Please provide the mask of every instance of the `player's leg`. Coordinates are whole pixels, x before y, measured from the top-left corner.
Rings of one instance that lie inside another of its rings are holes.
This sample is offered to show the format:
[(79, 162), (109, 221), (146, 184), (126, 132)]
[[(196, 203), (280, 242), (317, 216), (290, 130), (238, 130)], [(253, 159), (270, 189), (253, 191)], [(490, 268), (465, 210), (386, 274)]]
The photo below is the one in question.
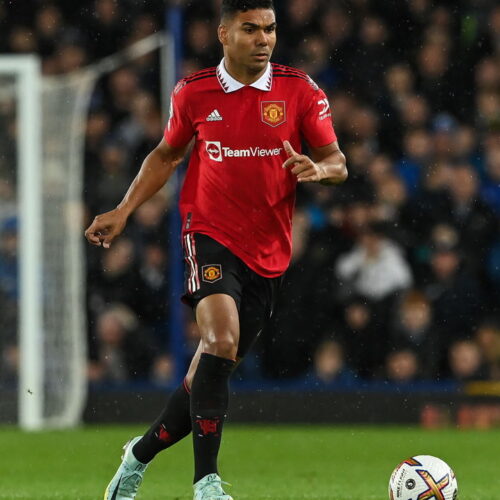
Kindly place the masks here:
[[(201, 310), (202, 317), (198, 320), (207, 327), (202, 327), (202, 337), (206, 337), (205, 342), (201, 341), (197, 351), (194, 356), (184, 383), (173, 393), (166, 406), (154, 423), (144, 436), (135, 438), (125, 446), (124, 460), (107, 489), (105, 499), (127, 500), (135, 498), (143, 474), (148, 462), (160, 451), (170, 447), (191, 431), (190, 400), (190, 389), (203, 351), (206, 347), (208, 355), (219, 357), (216, 353), (233, 356), (234, 334), (228, 335), (223, 334), (214, 336), (211, 332), (228, 332), (227, 328), (211, 318), (211, 314), (205, 314), (203, 305)], [(186, 263), (186, 293), (183, 299), (194, 307), (210, 296), (221, 295), (225, 297), (224, 302), (235, 306), (239, 301), (241, 284), (244, 280), (241, 275), (242, 263), (224, 247), (208, 237), (196, 234), (187, 236), (184, 243)], [(200, 453), (201, 456), (210, 456), (213, 446), (201, 446), (209, 454)], [(213, 309), (217, 316), (227, 308), (223, 305), (222, 309), (217, 306)], [(126, 481), (129, 475), (134, 479), (130, 482)], [(213, 303), (212, 299), (206, 301), (206, 305)], [(235, 317), (233, 308), (229, 317)], [(204, 460), (200, 459), (200, 463), (208, 463)], [(125, 473), (125, 486), (122, 482)], [(220, 479), (217, 475), (220, 492)], [(233, 367), (235, 362), (229, 360)], [(214, 447), (218, 450), (220, 443)], [(233, 326), (230, 331), (236, 331)], [(209, 489), (214, 485), (208, 484)], [(132, 488), (127, 487), (133, 483)], [(136, 477), (139, 472), (140, 478)]]
[(172, 446), (186, 436), (191, 432), (190, 397), (192, 380), (198, 364), (203, 348), (203, 344), (201, 340), (191, 362), (188, 372), (183, 382), (171, 395), (166, 405), (158, 417), (141, 439), (134, 445), (133, 452), (136, 458), (143, 463), (148, 463), (160, 452)]
[[(191, 432), (190, 397), (190, 383), (192, 379), (192, 373), (187, 384), (187, 378), (171, 395), (161, 413), (145, 434), (132, 439), (125, 445), (121, 464), (106, 489), (104, 500), (134, 500), (148, 464), (159, 452), (170, 447)], [(191, 252), (194, 252), (194, 236), (189, 244), (184, 244), (185, 259), (186, 263), (185, 282), (186, 298), (194, 307), (197, 298), (194, 294), (198, 288), (195, 284), (200, 283), (199, 269), (195, 257)], [(190, 372), (194, 372), (202, 350), (202, 342), (192, 360)]]
[(236, 302), (231, 296), (224, 294), (213, 294), (202, 299), (196, 307), (196, 317), (200, 332), (203, 351), (192, 380), (191, 391), (191, 412), (195, 468), (194, 481), (196, 483), (206, 476), (212, 474), (218, 474), (217, 465), (217, 458), (220, 446), (223, 425), (226, 417), (229, 399), (229, 379), (235, 365), (239, 336), (239, 315)]
[[(217, 352), (226, 356), (226, 352), (218, 352), (223, 344), (227, 350), (228, 342), (224, 340), (214, 343), (213, 335), (206, 341), (200, 341), (197, 351), (193, 357), (187, 374), (183, 382), (171, 395), (166, 405), (158, 417), (141, 439), (133, 446), (133, 454), (141, 463), (148, 463), (160, 452), (172, 446), (191, 432), (190, 399), (191, 386), (202, 352)], [(217, 330), (221, 327), (212, 323), (204, 329), (208, 331), (213, 329)], [(199, 315), (207, 316), (203, 310), (207, 307), (202, 303)], [(216, 314), (225, 314), (221, 311), (216, 311)], [(229, 349), (233, 342), (231, 339), (229, 343)], [(229, 297), (233, 303), (235, 301)]]
[(192, 366), (186, 378), (191, 385), (191, 410), (195, 469), (194, 476), (195, 500), (231, 500), (230, 496), (223, 491), (220, 478), (217, 472), (217, 458), (221, 440), (222, 430), (228, 407), (229, 393), (228, 381), (234, 368), (239, 336), (239, 304), (241, 300), (241, 290), (248, 276), (247, 268), (239, 259), (226, 248), (207, 236), (195, 234), (186, 238), (185, 243), (189, 259), (195, 271), (189, 281), (191, 293), (186, 294), (195, 307), (196, 319), (201, 334), (202, 352), (197, 366)]
[(125, 445), (121, 464), (108, 486), (104, 496), (104, 500), (134, 500), (148, 465), (157, 453), (171, 446), (190, 433), (191, 429), (190, 404), (189, 389), (184, 381), (171, 395), (164, 409), (148, 431), (141, 437), (134, 438)]
[[(245, 277), (243, 290), (241, 296), (241, 304), (238, 315), (239, 321), (239, 336), (236, 357), (238, 363), (242, 359), (263, 329), (272, 313), (275, 297), (279, 284), (280, 279), (265, 279), (249, 271)], [(218, 434), (217, 440), (207, 441), (202, 429), (197, 429), (193, 422), (193, 438), (195, 445), (195, 462), (198, 470), (200, 459), (200, 454), (196, 447), (197, 444), (206, 444), (212, 454), (207, 461), (201, 458), (201, 466), (205, 467), (209, 463), (210, 468), (200, 471), (199, 476), (207, 472), (208, 474), (195, 483), (195, 500), (232, 500), (229, 496), (225, 494), (221, 486), (220, 478), (217, 473), (217, 453), (219, 448), (222, 425), (217, 433), (219, 421), (217, 416), (217, 423), (209, 425), (209, 428)], [(200, 304), (197, 310), (198, 322), (202, 323), (204, 314), (208, 313), (210, 320), (205, 322), (205, 326), (212, 325), (201, 337), (210, 337), (210, 331), (215, 332), (211, 335), (216, 339), (218, 331), (228, 331), (227, 323), (220, 324), (228, 314), (235, 314), (228, 311), (223, 314), (218, 310), (212, 309), (209, 302), (206, 302), (207, 310), (200, 309)], [(230, 335), (226, 335), (221, 350), (215, 349), (215, 345), (211, 342), (213, 348), (212, 353), (231, 357), (236, 351), (232, 341), (226, 342)], [(199, 365), (193, 381), (193, 394), (200, 372)], [(213, 414), (225, 416), (220, 410)], [(228, 306), (231, 304), (229, 297), (226, 301)], [(204, 352), (200, 361), (200, 365), (203, 360)], [(227, 409), (227, 399), (224, 403)], [(227, 380), (224, 385), (227, 389)], [(230, 371), (226, 378), (229, 379)], [(222, 417), (220, 424), (224, 421)], [(206, 391), (206, 396), (210, 395)]]
[(182, 383), (170, 396), (166, 405), (157, 418), (141, 439), (133, 446), (133, 455), (141, 462), (145, 464), (149, 463), (158, 453), (172, 446), (189, 434), (191, 432), (190, 397), (192, 381), (197, 369), (201, 354), (204, 350), (204, 346), (203, 341), (200, 341), (197, 349), (192, 359), (186, 376)]
[(104, 500), (130, 500), (135, 498), (148, 464), (158, 453), (172, 446), (191, 432), (190, 397), (190, 385), (198, 364), (203, 349), (201, 340), (198, 348), (192, 359), (188, 373), (182, 384), (170, 395), (166, 405), (158, 417), (148, 430), (143, 436), (134, 438), (125, 445), (121, 464), (108, 486), (105, 493)]

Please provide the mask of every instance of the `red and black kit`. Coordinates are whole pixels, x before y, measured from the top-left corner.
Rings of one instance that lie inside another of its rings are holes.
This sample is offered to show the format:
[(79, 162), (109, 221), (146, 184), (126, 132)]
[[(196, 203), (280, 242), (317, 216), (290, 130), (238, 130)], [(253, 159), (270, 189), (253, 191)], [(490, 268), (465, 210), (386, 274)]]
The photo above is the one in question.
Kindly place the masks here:
[(201, 299), (209, 295), (222, 293), (229, 295), (234, 298), (239, 312), (240, 326), (240, 333), (237, 356), (241, 359), (246, 353), (263, 329), (265, 324), (272, 314), (282, 277), (266, 278), (258, 274), (247, 266), (244, 262), (225, 247), (210, 237), (199, 233), (189, 233), (184, 236), (184, 248), (186, 265), (185, 270), (185, 293), (183, 297), (183, 301), (194, 308)]
[[(170, 116), (164, 135), (166, 142), (174, 147), (184, 147), (194, 138), (194, 145), (181, 194), (180, 209), (183, 222), (183, 239), (185, 252), (191, 233), (205, 234), (227, 248), (257, 274), (269, 278), (281, 276), (289, 265), (291, 253), (291, 221), (295, 198), (296, 176), (281, 166), (287, 158), (283, 145), (283, 140), (289, 140), (295, 150), (300, 152), (302, 139), (314, 147), (326, 146), (336, 141), (328, 100), (322, 90), (302, 71), (276, 64), (269, 64), (263, 76), (251, 85), (245, 85), (232, 78), (226, 70), (223, 59), (219, 66), (201, 71), (181, 80), (172, 93)], [(194, 275), (190, 290), (195, 290), (200, 283)], [(217, 276), (218, 270), (205, 268), (207, 275)]]

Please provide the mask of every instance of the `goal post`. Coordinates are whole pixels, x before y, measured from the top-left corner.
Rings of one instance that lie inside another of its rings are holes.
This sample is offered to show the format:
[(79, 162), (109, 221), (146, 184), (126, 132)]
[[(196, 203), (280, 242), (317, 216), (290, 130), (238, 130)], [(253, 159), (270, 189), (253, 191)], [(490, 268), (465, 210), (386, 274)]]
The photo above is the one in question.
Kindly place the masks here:
[[(85, 126), (92, 93), (99, 78), (154, 51), (160, 51), (162, 98), (167, 101), (175, 81), (175, 58), (171, 35), (163, 33), (156, 33), (127, 47), (122, 51), (72, 73), (53, 76), (41, 76), (41, 62), (36, 55), (0, 55), (0, 115), (4, 106), (15, 108), (9, 123), (15, 130), (12, 139), (6, 127), (0, 129), (0, 145), (14, 142), (15, 157), (9, 158), (9, 169), (17, 186), (18, 256), (18, 305), (17, 342), (19, 357), (17, 384), (18, 424), (25, 430), (72, 427), (80, 423), (86, 399), (87, 328), (86, 324), (85, 241), (83, 235), (83, 195)], [(0, 401), (3, 396), (0, 369)], [(0, 199), (0, 216), (3, 203)]]
[(17, 187), (18, 250), (18, 349), (19, 355), (17, 385), (18, 423), (25, 430), (70, 427), (79, 423), (86, 395), (86, 379), (85, 374), (86, 354), (84, 269), (81, 231), (83, 160), (83, 132), (85, 96), (89, 86), (86, 80), (74, 84), (61, 79), (57, 81), (42, 77), (40, 59), (35, 55), (0, 57), (0, 74), (13, 82), (4, 89), (5, 98), (14, 103), (16, 120), (14, 138), (16, 154), (14, 170)]
[(17, 108), (17, 187), (19, 231), (19, 309), (18, 340), (20, 357), (19, 361), (18, 402), (19, 422), (23, 428), (32, 430), (40, 428), (43, 420), (43, 361), (40, 355), (43, 350), (42, 287), (41, 279), (42, 273), (40, 267), (42, 251), (41, 230), (42, 226), (41, 177), (42, 154), (41, 133), (41, 71), (39, 58), (33, 55), (22, 56), (1, 56), (0, 61), (0, 76), (12, 76), (15, 90), (13, 94)]
[(20, 76), (18, 100), (19, 110), (19, 140), (18, 157), (19, 171), (18, 188), (20, 231), (20, 330), (19, 340), (20, 345), (19, 394), (18, 398), (20, 426), (28, 430), (40, 429), (43, 421), (43, 361), (40, 355), (43, 350), (42, 271), (40, 264), (42, 260), (42, 177), (40, 167), (42, 163), (41, 126), (41, 66), (37, 56), (27, 56), (21, 63), (22, 72)]

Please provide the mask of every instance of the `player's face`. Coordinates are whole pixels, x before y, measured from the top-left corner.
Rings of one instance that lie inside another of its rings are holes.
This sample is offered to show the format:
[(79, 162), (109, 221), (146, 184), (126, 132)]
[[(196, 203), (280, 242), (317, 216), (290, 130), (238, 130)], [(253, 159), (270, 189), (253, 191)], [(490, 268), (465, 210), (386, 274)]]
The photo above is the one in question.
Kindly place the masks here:
[(276, 42), (276, 21), (274, 11), (270, 9), (256, 9), (245, 12), (240, 12), (219, 27), (219, 38), (224, 47), (225, 55), (232, 63), (246, 68), (253, 72), (257, 73), (263, 70), (269, 61)]

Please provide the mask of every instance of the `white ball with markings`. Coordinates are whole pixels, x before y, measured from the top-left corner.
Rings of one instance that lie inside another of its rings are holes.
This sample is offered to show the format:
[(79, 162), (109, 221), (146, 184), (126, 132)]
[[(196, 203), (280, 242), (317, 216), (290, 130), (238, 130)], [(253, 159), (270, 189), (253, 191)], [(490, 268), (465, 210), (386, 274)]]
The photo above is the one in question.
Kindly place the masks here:
[(440, 459), (429, 455), (418, 455), (410, 458), (402, 462), (396, 467), (391, 476), (389, 483), (389, 496), (390, 500), (456, 500), (458, 497), (458, 487), (456, 478), (454, 472), (447, 463)]

